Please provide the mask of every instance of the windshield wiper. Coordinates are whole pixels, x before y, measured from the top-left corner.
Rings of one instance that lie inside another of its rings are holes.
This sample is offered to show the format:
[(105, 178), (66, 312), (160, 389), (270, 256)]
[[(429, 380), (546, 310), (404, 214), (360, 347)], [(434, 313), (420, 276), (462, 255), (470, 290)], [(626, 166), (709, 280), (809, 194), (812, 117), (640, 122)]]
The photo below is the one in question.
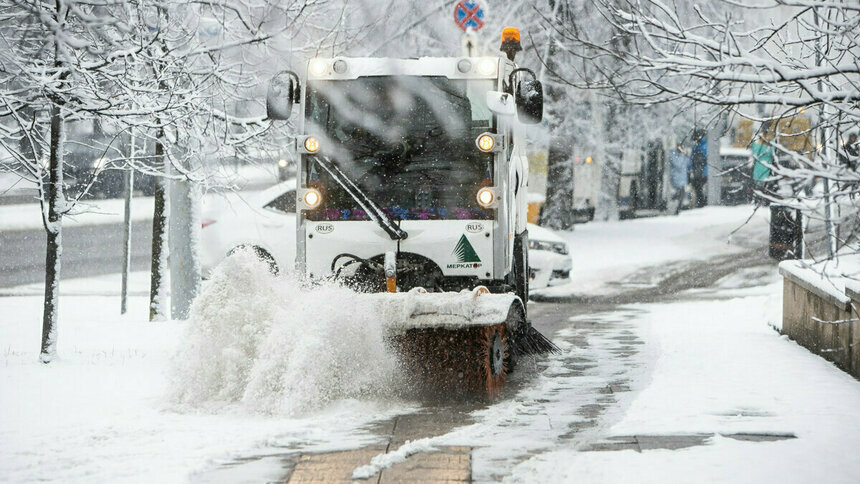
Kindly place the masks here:
[(319, 165), (327, 172), (368, 215), (372, 220), (390, 236), (392, 240), (404, 240), (408, 237), (408, 233), (400, 228), (384, 211), (341, 170), (333, 160), (325, 156), (319, 155), (315, 155), (314, 157)]

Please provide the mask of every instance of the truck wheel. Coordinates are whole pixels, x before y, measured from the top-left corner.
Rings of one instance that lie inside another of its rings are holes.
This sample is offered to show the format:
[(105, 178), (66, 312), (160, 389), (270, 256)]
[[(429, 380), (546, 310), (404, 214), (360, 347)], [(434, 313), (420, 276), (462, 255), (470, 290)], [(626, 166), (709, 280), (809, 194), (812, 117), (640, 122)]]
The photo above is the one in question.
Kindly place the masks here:
[(528, 231), (526, 230), (521, 234), (517, 235), (514, 240), (513, 282), (515, 294), (521, 299), (524, 307), (527, 305), (529, 294), (529, 276), (528, 253)]
[(510, 308), (506, 320), (506, 326), (509, 335), (508, 340), (508, 351), (505, 358), (505, 368), (508, 373), (512, 372), (516, 367), (519, 355), (517, 343), (519, 338), (525, 337), (528, 329), (528, 324), (525, 318), (524, 307), (515, 301)]

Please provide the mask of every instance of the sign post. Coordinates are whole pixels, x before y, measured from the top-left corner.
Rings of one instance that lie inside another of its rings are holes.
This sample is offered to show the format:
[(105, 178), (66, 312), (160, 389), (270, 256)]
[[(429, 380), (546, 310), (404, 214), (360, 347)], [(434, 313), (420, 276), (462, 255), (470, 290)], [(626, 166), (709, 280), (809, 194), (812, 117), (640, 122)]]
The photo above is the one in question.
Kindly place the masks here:
[[(131, 265), (131, 237), (132, 233), (131, 216), (131, 208), (134, 180), (134, 170), (132, 166), (126, 166), (124, 176), (124, 211), (123, 246), (123, 259), (121, 289), (121, 314), (126, 314), (127, 310), (128, 279)], [(135, 130), (132, 127), (131, 136), (129, 158), (133, 164), (137, 157), (136, 147)]]

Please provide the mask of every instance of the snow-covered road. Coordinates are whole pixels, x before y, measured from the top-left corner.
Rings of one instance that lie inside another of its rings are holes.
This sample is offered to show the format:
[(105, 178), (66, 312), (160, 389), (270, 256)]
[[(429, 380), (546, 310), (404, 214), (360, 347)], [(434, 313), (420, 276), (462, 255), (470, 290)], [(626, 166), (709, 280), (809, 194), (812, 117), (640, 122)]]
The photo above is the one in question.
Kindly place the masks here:
[[(146, 323), (146, 273), (133, 275), (131, 316), (118, 318), (117, 275), (63, 282), (59, 360), (47, 367), (37, 363), (41, 301), (38, 286), (20, 287), (0, 300), (0, 482), (259, 482), (297, 477), (293, 470), (314, 461), (301, 457), (347, 449), (363, 449), (363, 459), (342, 469), (346, 478), (377, 454), (388, 453), (362, 472), (389, 476), (435, 449), (466, 457), (473, 481), (599, 482), (855, 482), (860, 466), (852, 456), (860, 438), (860, 383), (777, 333), (770, 325), (779, 321), (781, 289), (774, 264), (753, 252), (756, 245), (763, 251), (762, 231), (756, 227), (740, 247), (724, 249), (728, 233), (747, 219), (748, 207), (701, 211), (709, 217), (661, 218), (586, 226), (566, 235), (576, 255), (575, 276), (595, 282), (590, 288), (561, 295), (567, 302), (530, 303), (532, 322), (561, 346), (562, 353), (521, 363), (499, 401), (436, 403), (418, 399), (378, 381), (368, 393), (342, 391), (335, 381), (313, 380), (334, 362), (349, 375), (351, 359), (333, 360), (313, 338), (338, 338), (338, 333), (320, 333), (307, 324), (301, 351), (284, 347), (290, 358), (267, 362), (272, 373), (313, 363), (316, 367), (298, 387), (295, 375), (261, 381), (282, 382), (269, 388), (266, 401), (291, 410), (290, 403), (304, 402), (298, 411), (268, 413), (229, 392), (195, 406), (176, 404), (177, 362), (191, 358), (186, 322)], [(236, 337), (252, 346), (266, 325), (244, 325)], [(279, 316), (284, 346), (294, 340), (292, 313)], [(232, 352), (218, 357), (242, 365), (234, 351), (248, 351), (247, 345), (225, 345)], [(213, 380), (216, 388), (235, 388), (234, 380)], [(627, 296), (622, 306), (604, 295)], [(636, 285), (628, 281), (650, 274), (655, 276)], [(207, 375), (241, 375), (228, 369)], [(309, 388), (325, 398), (307, 399)], [(645, 237), (655, 226), (663, 236)], [(643, 255), (643, 240), (655, 249)]]
[[(62, 274), (65, 279), (81, 278), (114, 273), (122, 267), (123, 255), (122, 243), (123, 239), (123, 226), (120, 222), (110, 224), (87, 224), (77, 225), (71, 224), (63, 229), (63, 249)], [(0, 245), (3, 249), (0, 253), (0, 291), (29, 283), (38, 283), (44, 285), (46, 236), (43, 229), (4, 231), (0, 228)], [(150, 219), (134, 222), (132, 229), (132, 270), (145, 270), (151, 266), (151, 246), (152, 224)]]

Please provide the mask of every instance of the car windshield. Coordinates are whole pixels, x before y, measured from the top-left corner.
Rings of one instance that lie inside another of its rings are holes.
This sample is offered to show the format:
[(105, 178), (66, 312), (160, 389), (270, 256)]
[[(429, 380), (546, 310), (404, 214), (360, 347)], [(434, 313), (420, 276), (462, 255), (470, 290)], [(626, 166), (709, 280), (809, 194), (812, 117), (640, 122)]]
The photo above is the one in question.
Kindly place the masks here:
[[(317, 81), (309, 84), (306, 107), (307, 132), (321, 139), (321, 152), (333, 159), (340, 169), (393, 219), (492, 219), (492, 211), (483, 209), (477, 204), (476, 193), (481, 186), (492, 185), (493, 157), (476, 149), (475, 140), (481, 133), (493, 130), (493, 116), (486, 103), (486, 92), (493, 88), (493, 80), (453, 80), (443, 77), (381, 76), (342, 81)], [(306, 165), (305, 182), (324, 191), (322, 206), (307, 215), (312, 220), (365, 220), (369, 217), (358, 205), (310, 156)]]

